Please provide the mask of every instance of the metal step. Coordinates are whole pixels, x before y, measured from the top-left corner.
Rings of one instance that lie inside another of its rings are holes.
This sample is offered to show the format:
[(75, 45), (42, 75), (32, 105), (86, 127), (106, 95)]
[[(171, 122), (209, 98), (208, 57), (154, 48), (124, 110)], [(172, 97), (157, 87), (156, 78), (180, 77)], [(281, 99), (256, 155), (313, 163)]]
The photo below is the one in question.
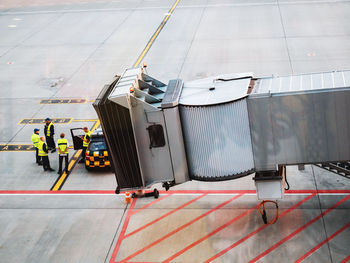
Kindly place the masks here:
[(347, 178), (350, 179), (350, 161), (348, 161), (346, 162), (327, 163), (314, 164), (317, 166), (326, 170), (337, 174)]

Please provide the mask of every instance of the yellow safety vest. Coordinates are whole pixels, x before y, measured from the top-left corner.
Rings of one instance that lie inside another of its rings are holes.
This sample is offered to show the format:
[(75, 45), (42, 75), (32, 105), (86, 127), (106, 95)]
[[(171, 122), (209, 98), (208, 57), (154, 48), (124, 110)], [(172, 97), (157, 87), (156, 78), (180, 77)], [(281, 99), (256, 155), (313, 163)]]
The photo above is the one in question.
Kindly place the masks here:
[(50, 129), (53, 124), (51, 121), (47, 128), (47, 132), (46, 136), (50, 136), (51, 134), (51, 130)]
[(34, 133), (33, 134), (31, 137), (31, 141), (32, 141), (34, 146), (37, 148), (38, 148), (38, 144), (40, 140), (40, 136), (38, 134)]
[(83, 147), (88, 147), (89, 145), (89, 143), (85, 142), (87, 136), (89, 136), (90, 137), (90, 141), (91, 139), (91, 131), (87, 132), (84, 136)]
[(48, 152), (47, 154), (43, 149), (44, 142), (40, 140), (38, 143), (38, 151), (39, 149), (38, 154), (38, 156), (48, 156)]
[[(67, 148), (68, 144), (68, 143), (67, 139), (58, 139), (57, 142), (57, 144), (61, 152), (63, 152), (63, 154), (68, 154), (69, 150), (68, 146)], [(60, 154), (59, 151), (58, 154)]]

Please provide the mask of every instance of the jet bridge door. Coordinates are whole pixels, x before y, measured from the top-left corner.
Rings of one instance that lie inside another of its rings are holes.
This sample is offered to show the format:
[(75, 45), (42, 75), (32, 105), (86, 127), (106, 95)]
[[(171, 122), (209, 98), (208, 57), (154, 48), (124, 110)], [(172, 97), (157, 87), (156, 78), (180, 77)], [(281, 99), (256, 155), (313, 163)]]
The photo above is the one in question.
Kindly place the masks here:
[(72, 128), (74, 129), (70, 129), (73, 142), (74, 150), (78, 150), (83, 148), (83, 138), (85, 134), (85, 133), (82, 128)]

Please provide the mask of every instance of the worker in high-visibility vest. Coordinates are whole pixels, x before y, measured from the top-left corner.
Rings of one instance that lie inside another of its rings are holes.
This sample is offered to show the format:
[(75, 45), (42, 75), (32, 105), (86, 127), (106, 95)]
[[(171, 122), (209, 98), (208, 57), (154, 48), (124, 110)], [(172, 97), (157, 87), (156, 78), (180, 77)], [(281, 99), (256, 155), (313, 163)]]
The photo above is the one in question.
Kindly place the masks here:
[(42, 165), (41, 157), (38, 154), (38, 149), (40, 138), (39, 133), (40, 129), (35, 128), (34, 131), (34, 132), (31, 137), (31, 140), (35, 148), (36, 152), (36, 162), (38, 165)]
[(84, 137), (82, 138), (83, 140), (83, 146), (81, 158), (80, 163), (84, 163), (85, 161), (85, 154), (90, 142), (91, 138), (91, 132), (87, 127), (83, 127), (83, 129), (85, 133)]
[(67, 139), (63, 138), (65, 137), (65, 134), (63, 133), (60, 134), (60, 139), (57, 140), (57, 146), (59, 157), (59, 165), (58, 174), (62, 175), (62, 163), (64, 158), (65, 160), (65, 168), (64, 170), (68, 176), (69, 173), (68, 170), (68, 163), (69, 145)]
[(53, 123), (52, 123), (50, 118), (46, 118), (45, 120), (44, 133), (46, 138), (46, 142), (48, 147), (48, 151), (55, 152), (56, 150), (56, 146), (54, 140), (54, 127)]
[(55, 170), (50, 167), (50, 164), (48, 156), (48, 150), (47, 146), (45, 142), (45, 138), (44, 137), (40, 137), (40, 140), (38, 144), (38, 155), (41, 156), (43, 164), (43, 167), (44, 171), (53, 171)]

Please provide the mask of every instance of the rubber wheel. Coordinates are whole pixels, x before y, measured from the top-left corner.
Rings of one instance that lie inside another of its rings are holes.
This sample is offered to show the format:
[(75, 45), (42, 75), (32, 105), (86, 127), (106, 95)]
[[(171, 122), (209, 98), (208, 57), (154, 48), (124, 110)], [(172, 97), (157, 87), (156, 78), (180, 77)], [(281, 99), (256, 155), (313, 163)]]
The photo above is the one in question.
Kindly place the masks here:
[(159, 191), (156, 189), (154, 189), (154, 198), (157, 199), (158, 199), (159, 195)]
[(93, 168), (85, 165), (86, 170), (88, 171), (92, 171), (93, 169)]

